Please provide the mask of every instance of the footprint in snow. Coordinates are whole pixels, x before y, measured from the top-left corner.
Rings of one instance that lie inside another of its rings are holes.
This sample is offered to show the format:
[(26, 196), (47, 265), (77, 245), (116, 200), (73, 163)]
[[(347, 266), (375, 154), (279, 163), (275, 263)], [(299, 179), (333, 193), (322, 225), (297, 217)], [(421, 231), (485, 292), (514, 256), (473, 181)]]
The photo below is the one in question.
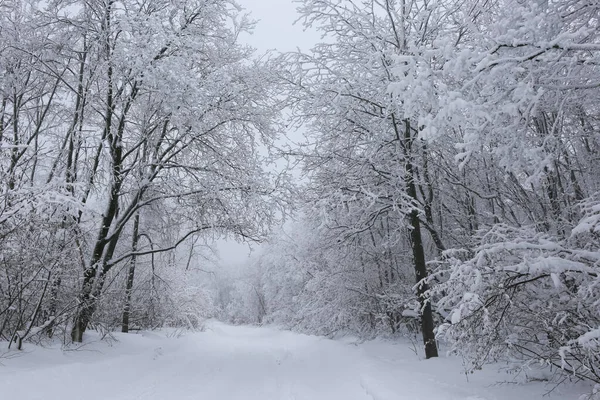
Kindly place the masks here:
[(162, 347), (158, 347), (154, 349), (153, 360), (155, 360), (159, 357), (163, 355), (163, 352)]

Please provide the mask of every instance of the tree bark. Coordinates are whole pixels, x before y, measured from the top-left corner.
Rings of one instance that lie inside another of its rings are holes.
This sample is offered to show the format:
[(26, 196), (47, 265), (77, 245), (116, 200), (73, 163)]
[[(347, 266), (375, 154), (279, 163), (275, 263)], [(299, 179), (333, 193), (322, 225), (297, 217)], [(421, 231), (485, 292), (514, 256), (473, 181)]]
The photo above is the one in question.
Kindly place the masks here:
[(138, 245), (139, 233), (139, 225), (140, 219), (139, 213), (135, 216), (133, 228), (132, 247), (132, 253), (134, 254), (131, 258), (129, 267), (128, 272), (126, 284), (126, 297), (122, 315), (122, 333), (129, 333), (129, 320), (130, 314), (131, 296), (132, 292), (135, 273), (136, 263), (136, 258), (135, 254), (137, 250)]
[[(409, 221), (411, 230), (410, 235), (410, 239), (413, 255), (417, 286), (417, 295), (421, 310), (421, 328), (425, 350), (425, 354), (427, 359), (438, 356), (438, 352), (434, 332), (434, 327), (432, 311), (430, 302), (427, 298), (427, 293), (429, 289), (426, 279), (428, 274), (425, 257), (418, 210), (414, 207), (409, 215)], [(405, 120), (404, 144), (406, 179), (406, 188), (408, 196), (413, 199), (416, 203), (418, 199), (416, 185), (414, 179), (415, 173), (412, 158), (411, 150), (412, 146), (412, 139), (410, 129), (410, 121)]]

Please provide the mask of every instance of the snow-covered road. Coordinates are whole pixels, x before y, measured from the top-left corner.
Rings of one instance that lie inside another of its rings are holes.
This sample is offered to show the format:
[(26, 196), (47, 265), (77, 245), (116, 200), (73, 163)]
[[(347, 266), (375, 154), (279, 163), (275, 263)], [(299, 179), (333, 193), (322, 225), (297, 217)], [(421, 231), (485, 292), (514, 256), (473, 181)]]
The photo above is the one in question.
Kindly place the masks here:
[(103, 342), (91, 342), (78, 351), (62, 352), (58, 349), (29, 348), (34, 350), (16, 357), (7, 358), (11, 353), (0, 357), (0, 399), (41, 400), (80, 400), (228, 400), (233, 399), (288, 400), (486, 400), (577, 399), (583, 388), (569, 387), (556, 389), (549, 396), (543, 397), (552, 387), (541, 383), (523, 385), (497, 383), (515, 377), (493, 371), (469, 376), (469, 380), (461, 373), (460, 360), (449, 358), (423, 361), (411, 350), (408, 342), (400, 344), (381, 341), (354, 344), (349, 341), (335, 341), (267, 328), (237, 327), (211, 322), (206, 332), (189, 334), (177, 338), (153, 333), (123, 335), (116, 334), (118, 341), (109, 347)]

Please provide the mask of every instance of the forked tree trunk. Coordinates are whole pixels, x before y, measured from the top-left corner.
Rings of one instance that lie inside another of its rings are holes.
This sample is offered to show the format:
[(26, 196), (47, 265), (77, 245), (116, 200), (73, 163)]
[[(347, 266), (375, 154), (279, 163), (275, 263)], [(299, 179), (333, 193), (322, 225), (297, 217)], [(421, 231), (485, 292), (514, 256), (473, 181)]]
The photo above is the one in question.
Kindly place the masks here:
[(104, 120), (103, 136), (108, 140), (110, 152), (112, 181), (110, 191), (110, 196), (107, 209), (102, 219), (102, 224), (96, 241), (89, 266), (85, 271), (82, 288), (79, 297), (79, 303), (75, 315), (71, 336), (72, 342), (82, 342), (83, 335), (97, 306), (97, 302), (102, 290), (106, 272), (110, 269), (108, 262), (111, 258), (118, 239), (118, 232), (114, 232), (111, 239), (107, 240), (111, 228), (119, 210), (119, 198), (122, 181), (122, 155), (121, 130), (115, 131), (112, 126), (114, 113), (113, 82), (113, 68), (111, 58), (112, 47), (111, 38), (112, 8), (115, 0), (109, 0), (106, 4), (104, 23), (105, 42), (104, 44), (108, 65), (106, 73), (107, 82), (106, 105)]

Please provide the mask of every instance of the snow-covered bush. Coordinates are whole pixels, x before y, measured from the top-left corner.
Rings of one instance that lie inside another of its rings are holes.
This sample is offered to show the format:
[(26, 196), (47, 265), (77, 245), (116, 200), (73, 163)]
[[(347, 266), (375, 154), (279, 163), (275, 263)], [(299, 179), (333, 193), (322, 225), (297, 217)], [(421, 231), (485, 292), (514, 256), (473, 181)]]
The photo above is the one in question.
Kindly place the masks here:
[(517, 228), (504, 225), (497, 225), (479, 235), (477, 248), (472, 252), (447, 252), (449, 269), (443, 271), (450, 276), (445, 282), (434, 289), (433, 293), (443, 295), (437, 306), (448, 315), (448, 322), (439, 328), (438, 335), (451, 342), (453, 351), (463, 354), (470, 362), (470, 369), (477, 369), (485, 363), (497, 360), (518, 361), (520, 366), (538, 363), (577, 377), (600, 382), (600, 201), (597, 195), (581, 203), (582, 217), (567, 239), (561, 240), (548, 234), (538, 232), (532, 227)]
[(74, 302), (65, 292), (75, 289), (81, 269), (78, 254), (78, 242), (81, 238), (81, 232), (73, 225), (73, 216), (77, 213), (78, 205), (75, 201), (68, 201), (64, 188), (40, 185), (40, 187), (6, 191), (0, 189), (0, 203), (3, 207), (0, 211), (0, 340), (14, 341), (19, 349), (24, 339), (38, 340), (52, 336), (57, 330), (61, 330), (68, 321)]

